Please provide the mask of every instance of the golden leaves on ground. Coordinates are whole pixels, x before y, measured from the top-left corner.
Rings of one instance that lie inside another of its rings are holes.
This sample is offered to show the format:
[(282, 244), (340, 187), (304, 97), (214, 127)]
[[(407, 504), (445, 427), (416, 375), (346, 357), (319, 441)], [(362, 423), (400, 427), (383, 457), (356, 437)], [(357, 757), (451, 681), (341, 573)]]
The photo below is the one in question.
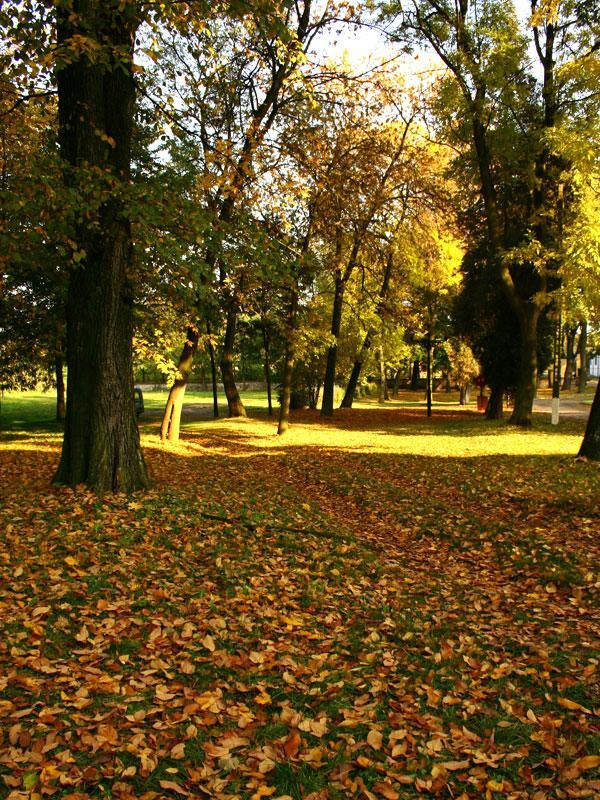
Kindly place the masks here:
[[(469, 456), (443, 450), (445, 441), (461, 442), (462, 420), (450, 418), (422, 431), (414, 417), (375, 413), (344, 418), (315, 432), (297, 425), (286, 445), (266, 436), (264, 422), (206, 424), (187, 443), (186, 455), (150, 448), (147, 453), (158, 485), (147, 495), (98, 499), (86, 493), (44, 488), (53, 468), (46, 451), (27, 450), (27, 468), (19, 485), (2, 483), (5, 500), (0, 517), (0, 784), (9, 800), (111, 795), (118, 800), (177, 798), (333, 800), (340, 798), (460, 798), (464, 800), (561, 800), (598, 796), (598, 626), (593, 563), (598, 551), (598, 477), (565, 460), (523, 453), (551, 448), (551, 434), (515, 434), (501, 455), (503, 431), (469, 440)], [(20, 451), (3, 450), (0, 470), (14, 476)], [(369, 430), (381, 448), (366, 447)], [(409, 451), (419, 430), (419, 452)]]

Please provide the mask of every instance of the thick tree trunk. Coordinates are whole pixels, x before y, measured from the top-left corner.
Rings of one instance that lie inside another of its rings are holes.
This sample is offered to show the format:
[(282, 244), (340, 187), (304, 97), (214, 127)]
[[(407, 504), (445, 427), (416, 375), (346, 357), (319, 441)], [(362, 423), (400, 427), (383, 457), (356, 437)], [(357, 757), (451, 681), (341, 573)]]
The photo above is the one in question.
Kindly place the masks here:
[(296, 331), (299, 294), (297, 285), (291, 289), (291, 297), (288, 309), (285, 355), (283, 368), (281, 398), (279, 420), (277, 433), (280, 435), (286, 432), (289, 426), (289, 418), (293, 370), (295, 357), (295, 335)]
[(63, 361), (62, 356), (55, 356), (55, 371), (56, 393), (56, 421), (64, 421), (66, 414), (65, 391), (65, 384), (63, 370)]
[(513, 412), (510, 419), (510, 424), (522, 427), (531, 427), (532, 423), (533, 409), (537, 386), (537, 327), (540, 311), (533, 303), (528, 303), (520, 319), (521, 340), (521, 359), (518, 384), (515, 393), (515, 398)]
[(586, 389), (588, 377), (587, 350), (587, 321), (583, 320), (581, 323), (581, 332), (578, 346), (579, 362), (578, 391), (580, 393), (584, 393)]
[(272, 396), (271, 374), (270, 367), (270, 337), (266, 325), (263, 325), (262, 332), (263, 330), (263, 342), (265, 355), (264, 358), (264, 371), (267, 390), (268, 412), (269, 417), (273, 415)]
[[(85, 484), (97, 492), (112, 491), (130, 492), (147, 486), (149, 482), (140, 443), (133, 400), (132, 344), (133, 324), (133, 291), (131, 281), (131, 229), (119, 191), (115, 190), (101, 205), (94, 221), (80, 223), (75, 233), (76, 246), (67, 295), (67, 404), (63, 448), (54, 483), (72, 485)], [(73, 57), (57, 69), (60, 151), (66, 165), (65, 180), (75, 186), (80, 178), (76, 168), (84, 166), (89, 180), (89, 172), (127, 184), (130, 176), (131, 140), (135, 94), (131, 67), (136, 24), (133, 3), (105, 4), (80, 2), (77, 14), (71, 13), (66, 5), (57, 10), (57, 42), (68, 50), (72, 40)], [(103, 56), (90, 59), (77, 43), (81, 37), (97, 39)]]
[(196, 329), (189, 327), (187, 333), (187, 337), (179, 360), (178, 367), (180, 377), (176, 379), (170, 390), (161, 424), (161, 439), (175, 442), (179, 441), (181, 416), (186, 389), (198, 344), (199, 336)]
[(498, 420), (503, 418), (503, 407), (504, 387), (495, 385), (491, 387), (491, 392), (485, 413), (485, 419), (490, 420)]
[(588, 419), (585, 434), (578, 454), (580, 458), (585, 458), (596, 461), (600, 461), (600, 380), (599, 378), (593, 402)]
[(468, 405), (470, 398), (470, 392), (471, 388), (470, 384), (465, 384), (460, 386), (460, 394), (459, 405)]
[(247, 413), (238, 391), (236, 384), (233, 368), (233, 358), (237, 320), (237, 307), (234, 297), (228, 302), (226, 318), (226, 327), (220, 364), (222, 378), (228, 405), (228, 415), (230, 418), (237, 417), (246, 417)]

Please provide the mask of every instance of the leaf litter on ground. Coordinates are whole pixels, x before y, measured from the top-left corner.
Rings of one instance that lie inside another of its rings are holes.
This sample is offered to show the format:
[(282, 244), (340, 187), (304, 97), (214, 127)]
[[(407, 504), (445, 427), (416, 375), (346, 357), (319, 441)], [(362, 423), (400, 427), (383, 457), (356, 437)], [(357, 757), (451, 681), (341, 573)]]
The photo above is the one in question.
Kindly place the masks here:
[(0, 520), (0, 796), (10, 798), (240, 798), (490, 798), (549, 800), (600, 795), (597, 580), (600, 474), (596, 465), (573, 464), (577, 430), (519, 432), (448, 412), (430, 424), (411, 412), (363, 410), (343, 413), (325, 425), (303, 412), (285, 440), (278, 439), (266, 420), (208, 422), (187, 428), (180, 447), (160, 447), (152, 431), (144, 438), (155, 487), (146, 494), (97, 498), (84, 490), (48, 489), (58, 454), (57, 438), (26, 435), (1, 445), (2, 501)]

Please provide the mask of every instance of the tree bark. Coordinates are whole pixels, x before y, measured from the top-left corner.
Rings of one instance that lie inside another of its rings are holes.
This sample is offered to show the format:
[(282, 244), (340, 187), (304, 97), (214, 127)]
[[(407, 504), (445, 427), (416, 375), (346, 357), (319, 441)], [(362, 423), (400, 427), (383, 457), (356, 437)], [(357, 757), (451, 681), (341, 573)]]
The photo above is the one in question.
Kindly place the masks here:
[(460, 394), (459, 405), (468, 405), (470, 398), (470, 392), (471, 388), (470, 384), (465, 384), (460, 386)]
[[(140, 443), (133, 398), (132, 344), (133, 324), (133, 289), (131, 279), (132, 248), (130, 223), (118, 190), (112, 190), (107, 200), (103, 200), (93, 222), (80, 222), (75, 233), (74, 264), (70, 274), (66, 307), (68, 384), (65, 429), (61, 458), (54, 482), (73, 486), (83, 483), (97, 492), (112, 491), (129, 492), (146, 487), (149, 482)], [(60, 153), (65, 164), (65, 181), (73, 187), (80, 179), (77, 168), (84, 168), (89, 181), (90, 170), (95, 171), (92, 180), (113, 180), (127, 185), (130, 177), (131, 139), (136, 88), (132, 76), (134, 36), (138, 24), (133, 3), (103, 4), (79, 1), (73, 14), (67, 5), (57, 7), (57, 43), (74, 54), (57, 68)], [(103, 56), (90, 59), (78, 44), (80, 38), (97, 40)]]
[(280, 410), (277, 434), (281, 435), (286, 432), (289, 426), (289, 418), (291, 394), (293, 369), (295, 357), (295, 336), (297, 321), (297, 316), (299, 297), (297, 282), (292, 288), (290, 302), (288, 308), (285, 353), (283, 371)]
[(579, 362), (578, 393), (584, 393), (586, 389), (588, 376), (587, 351), (587, 321), (583, 320), (581, 323), (581, 332), (578, 346)]
[(531, 427), (533, 414), (533, 403), (536, 395), (537, 383), (537, 328), (540, 312), (539, 308), (531, 301), (526, 306), (520, 318), (521, 342), (521, 359), (518, 384), (515, 393), (515, 398), (513, 411), (509, 423), (521, 427)]
[(413, 362), (410, 383), (410, 389), (414, 391), (418, 390), (418, 385), (420, 374), (420, 360), (416, 358)]
[(572, 327), (566, 327), (565, 333), (566, 335), (565, 339), (566, 361), (564, 377), (563, 378), (562, 389), (566, 390), (571, 389), (576, 357), (575, 344), (578, 325)]
[(503, 418), (503, 407), (504, 387), (502, 386), (495, 385), (491, 387), (491, 392), (485, 413), (485, 419), (490, 420), (498, 420)]
[(346, 284), (342, 278), (341, 270), (337, 270), (335, 279), (334, 300), (332, 312), (331, 331), (333, 338), (333, 343), (328, 347), (325, 375), (323, 385), (323, 395), (321, 411), (321, 416), (333, 416), (334, 410), (334, 398), (335, 378), (337, 358), (337, 341), (340, 335), (344, 293)]
[(262, 325), (263, 338), (263, 342), (265, 354), (264, 361), (264, 370), (267, 389), (268, 411), (269, 416), (273, 416), (272, 395), (271, 375), (270, 366), (270, 337), (266, 325)]
[(62, 356), (55, 356), (55, 371), (56, 393), (56, 421), (64, 421), (66, 414), (65, 391), (65, 384), (63, 370), (63, 360)]
[[(367, 332), (360, 350), (354, 362), (352, 371), (340, 407), (351, 408), (362, 369), (362, 366), (370, 348), (376, 332), (372, 326)], [(387, 258), (383, 278), (378, 297), (378, 308), (379, 316), (382, 317), (384, 310), (384, 302), (388, 294), (392, 271), (394, 262), (393, 255), (390, 253)]]
[(588, 419), (585, 434), (578, 454), (580, 458), (585, 458), (596, 461), (600, 461), (600, 379), (599, 377), (594, 398)]
[(386, 381), (385, 364), (383, 348), (381, 345), (377, 350), (379, 373), (379, 393), (378, 401), (380, 405), (384, 404), (387, 398), (386, 395)]
[(217, 367), (216, 366), (215, 349), (211, 337), (211, 327), (208, 321), (206, 325), (207, 337), (207, 349), (209, 354), (211, 369), (211, 378), (213, 401), (213, 416), (215, 419), (219, 417), (218, 394)]
[(340, 405), (341, 408), (351, 408), (353, 403), (364, 361), (370, 349), (373, 338), (375, 334), (375, 329), (371, 328), (366, 334), (359, 352), (355, 359), (352, 370), (345, 392), (343, 399)]
[(238, 391), (236, 384), (233, 368), (233, 359), (236, 329), (237, 327), (237, 307), (235, 298), (230, 298), (226, 311), (226, 327), (220, 364), (222, 378), (228, 405), (228, 415), (230, 418), (237, 417), (246, 417), (247, 413)]
[(199, 339), (198, 331), (190, 326), (187, 332), (187, 337), (178, 365), (180, 376), (174, 382), (169, 393), (161, 425), (161, 440), (168, 440), (172, 442), (178, 442), (180, 434), (180, 423), (184, 397)]

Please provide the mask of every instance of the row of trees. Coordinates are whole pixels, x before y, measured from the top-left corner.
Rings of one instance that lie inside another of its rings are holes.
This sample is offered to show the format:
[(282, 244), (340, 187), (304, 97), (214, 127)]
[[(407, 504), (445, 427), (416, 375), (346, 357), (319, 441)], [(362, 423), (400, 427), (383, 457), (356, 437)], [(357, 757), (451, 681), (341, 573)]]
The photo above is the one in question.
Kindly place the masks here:
[[(538, 368), (548, 362), (553, 334), (559, 318), (569, 332), (597, 319), (599, 304), (597, 119), (598, 15), (591, 4), (572, 0), (532, 3), (530, 26), (522, 28), (510, 4), (488, 0), (425, 0), (380, 6), (378, 23), (391, 45), (383, 63), (360, 70), (328, 61), (318, 43), (333, 26), (361, 24), (362, 8), (311, 2), (239, 4), (167, 3), (158, 6), (130, 0), (5, 3), (0, 14), (5, 49), (0, 97), (2, 147), (0, 331), (3, 382), (23, 385), (40, 377), (37, 365), (52, 363), (60, 389), (65, 355), (68, 372), (65, 435), (57, 482), (129, 491), (148, 483), (131, 401), (133, 350), (174, 377), (162, 424), (162, 437), (177, 440), (186, 387), (200, 350), (206, 352), (215, 388), (219, 372), (231, 417), (246, 414), (234, 377), (240, 323), (255, 325), (262, 337), (267, 383), (275, 359), (281, 383), (279, 433), (287, 428), (294, 386), (302, 381), (313, 393), (322, 367), (322, 415), (334, 414), (334, 384), (345, 378), (343, 406), (350, 407), (369, 359), (371, 373), (419, 356), (415, 345), (459, 335), (449, 348), (455, 371), (467, 370), (472, 346), (492, 390), (490, 416), (499, 414), (505, 391), (514, 393), (513, 424), (530, 425)], [(428, 69), (415, 77), (397, 46), (429, 50)], [(600, 456), (597, 398), (582, 451), (593, 458)], [(180, 335), (183, 343), (176, 364), (167, 357)], [(567, 354), (574, 352), (574, 333), (567, 333)]]

